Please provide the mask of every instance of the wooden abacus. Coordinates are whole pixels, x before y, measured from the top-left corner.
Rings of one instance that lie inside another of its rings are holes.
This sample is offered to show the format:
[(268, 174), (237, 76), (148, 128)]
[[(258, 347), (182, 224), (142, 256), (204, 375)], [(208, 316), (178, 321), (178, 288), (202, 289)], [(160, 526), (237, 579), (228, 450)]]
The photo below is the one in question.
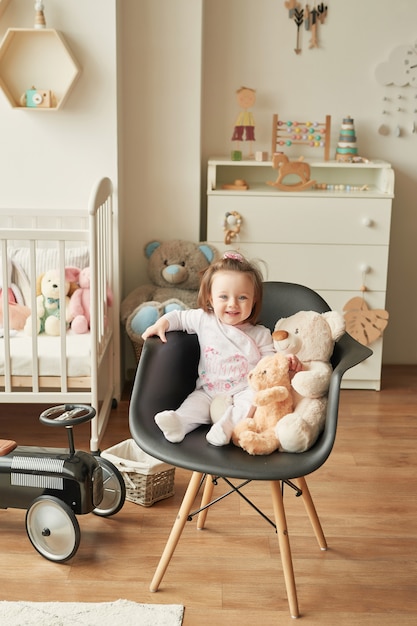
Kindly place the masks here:
[(315, 122), (285, 121), (279, 120), (278, 114), (274, 114), (272, 125), (272, 139), (271, 154), (278, 152), (283, 151), (283, 148), (299, 145), (303, 145), (315, 148), (324, 148), (324, 160), (328, 162), (330, 151), (330, 138), (331, 118), (330, 114), (326, 116), (325, 122)]

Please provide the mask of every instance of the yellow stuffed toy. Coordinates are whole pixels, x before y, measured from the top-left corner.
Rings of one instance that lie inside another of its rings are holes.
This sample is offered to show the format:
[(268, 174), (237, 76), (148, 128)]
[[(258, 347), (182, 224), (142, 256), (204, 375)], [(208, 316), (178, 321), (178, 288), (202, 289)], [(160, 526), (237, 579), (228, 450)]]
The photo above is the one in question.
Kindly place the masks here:
[(247, 417), (235, 426), (232, 436), (232, 440), (235, 445), (241, 447), (251, 455), (268, 455), (279, 448), (280, 443), (275, 431), (277, 423), (285, 415), (292, 412), (293, 404), (289, 371), (289, 363), (287, 357), (278, 353), (263, 357), (248, 375), (249, 386), (254, 390), (254, 409), (252, 417)]

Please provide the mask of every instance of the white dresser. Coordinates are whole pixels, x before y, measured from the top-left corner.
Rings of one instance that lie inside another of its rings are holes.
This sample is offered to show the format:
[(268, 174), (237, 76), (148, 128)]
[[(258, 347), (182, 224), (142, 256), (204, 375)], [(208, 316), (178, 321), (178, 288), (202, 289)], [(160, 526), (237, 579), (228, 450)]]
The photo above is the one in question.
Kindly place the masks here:
[[(207, 188), (207, 240), (221, 250), (229, 248), (238, 249), (249, 258), (262, 260), (266, 263), (265, 279), (299, 283), (306, 285), (320, 293), (332, 309), (342, 312), (345, 304), (353, 297), (362, 295), (361, 286), (366, 285), (365, 299), (370, 309), (384, 309), (385, 305), (391, 210), (394, 187), (394, 172), (389, 163), (376, 160), (366, 163), (350, 164), (333, 161), (308, 161), (311, 169), (311, 179), (328, 186), (337, 186), (337, 190), (330, 188), (283, 192), (266, 183), (277, 179), (277, 172), (270, 161), (235, 161), (219, 158), (209, 160)], [(370, 345), (374, 353), (372, 357), (345, 374), (343, 388), (380, 389), (382, 350), (382, 337)], [(238, 212), (242, 219), (239, 235), (227, 246), (224, 242), (224, 226), (226, 213)], [(229, 185), (242, 178), (250, 188), (246, 190), (221, 189), (223, 185)], [(361, 189), (347, 191), (353, 187)]]

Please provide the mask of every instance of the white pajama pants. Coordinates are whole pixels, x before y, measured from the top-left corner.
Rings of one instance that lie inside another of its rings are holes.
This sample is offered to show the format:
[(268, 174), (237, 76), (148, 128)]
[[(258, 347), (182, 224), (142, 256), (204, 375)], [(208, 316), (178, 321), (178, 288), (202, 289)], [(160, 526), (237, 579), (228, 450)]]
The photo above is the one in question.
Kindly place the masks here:
[[(212, 402), (215, 396), (208, 393), (202, 389), (196, 389), (188, 396), (175, 412), (181, 419), (186, 434), (196, 429), (199, 425), (211, 423), (210, 408)], [(247, 416), (252, 405), (253, 393), (251, 389), (247, 388), (232, 395), (233, 404), (217, 423), (221, 425), (224, 417), (233, 427), (239, 422)]]

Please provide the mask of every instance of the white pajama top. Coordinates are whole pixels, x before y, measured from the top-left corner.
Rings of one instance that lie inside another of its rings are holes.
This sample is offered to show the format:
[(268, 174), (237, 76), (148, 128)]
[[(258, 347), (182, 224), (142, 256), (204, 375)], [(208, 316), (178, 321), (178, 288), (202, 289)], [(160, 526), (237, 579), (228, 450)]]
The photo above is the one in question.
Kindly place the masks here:
[(200, 359), (198, 369), (197, 389), (202, 388), (211, 395), (224, 394), (234, 394), (248, 387), (247, 376), (262, 357), (275, 352), (270, 330), (263, 326), (246, 323), (236, 326), (224, 324), (212, 313), (207, 313), (200, 309), (190, 309), (181, 311), (174, 310), (164, 315), (169, 323), (169, 331), (181, 330), (191, 334), (197, 334), (200, 346)]

